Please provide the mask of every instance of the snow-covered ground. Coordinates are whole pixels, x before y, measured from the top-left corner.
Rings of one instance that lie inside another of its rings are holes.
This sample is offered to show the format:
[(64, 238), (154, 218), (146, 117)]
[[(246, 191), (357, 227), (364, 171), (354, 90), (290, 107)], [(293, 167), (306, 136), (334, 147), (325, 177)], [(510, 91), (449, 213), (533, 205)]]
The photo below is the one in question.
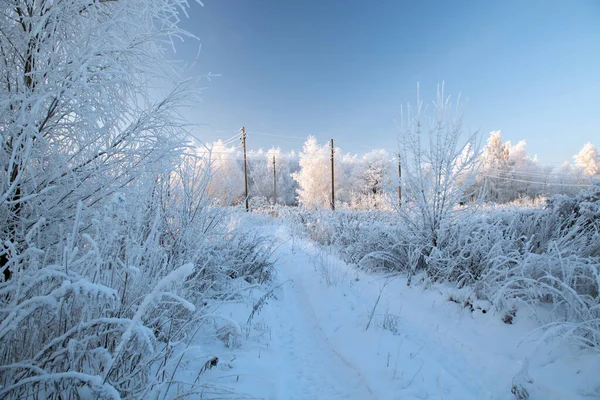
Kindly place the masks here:
[[(273, 290), (264, 307), (245, 325), (252, 308), (242, 302), (226, 306), (220, 310), (226, 317), (241, 322), (240, 342), (228, 348), (216, 337), (198, 336), (196, 346), (187, 352), (177, 379), (182, 382), (195, 380), (210, 354), (219, 358), (218, 365), (202, 374), (200, 379), (214, 388), (221, 398), (308, 399), (514, 399), (511, 389), (514, 382), (526, 388), (531, 400), (586, 399), (600, 398), (600, 356), (559, 343), (549, 343), (540, 339), (543, 335), (534, 317), (525, 310), (519, 310), (513, 324), (505, 324), (500, 316), (486, 309), (486, 304), (474, 304), (474, 311), (448, 299), (452, 297), (459, 300), (461, 292), (438, 286), (425, 288), (421, 285), (407, 288), (405, 279), (366, 274), (344, 263), (315, 244), (293, 236), (286, 225), (263, 217), (249, 216), (257, 228), (271, 232), (280, 244), (276, 253), (277, 281), (272, 284)], [(256, 300), (266, 292), (255, 289)]]

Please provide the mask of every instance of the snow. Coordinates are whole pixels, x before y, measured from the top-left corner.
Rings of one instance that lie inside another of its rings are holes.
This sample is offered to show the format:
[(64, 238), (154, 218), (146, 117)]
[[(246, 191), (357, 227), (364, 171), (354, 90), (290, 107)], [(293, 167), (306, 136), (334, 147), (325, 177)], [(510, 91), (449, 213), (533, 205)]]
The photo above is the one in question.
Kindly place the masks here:
[[(203, 373), (201, 379), (205, 386), (221, 393), (241, 393), (249, 398), (290, 399), (514, 399), (511, 389), (514, 382), (523, 385), (532, 400), (600, 398), (600, 382), (596, 374), (600, 367), (600, 356), (587, 350), (576, 349), (563, 343), (541, 341), (543, 335), (532, 312), (520, 311), (513, 324), (504, 324), (501, 316), (490, 311), (488, 302), (475, 302), (471, 309), (447, 299), (456, 289), (440, 286), (406, 286), (405, 278), (367, 274), (347, 265), (315, 244), (292, 236), (284, 223), (261, 220), (255, 215), (245, 222), (257, 225), (257, 229), (270, 230), (280, 245), (275, 255), (277, 274), (274, 295), (249, 326), (242, 326), (245, 335), (239, 348), (231, 348), (214, 336), (198, 336), (195, 348), (185, 353), (185, 368), (178, 372), (179, 382), (193, 382), (210, 357), (219, 357), (219, 364)], [(240, 303), (224, 305), (221, 311), (243, 322), (253, 309)], [(256, 299), (266, 292), (253, 288)], [(365, 329), (373, 312), (374, 318), (368, 330)]]
[[(44, 374), (33, 377), (23, 379), (16, 383), (5, 388), (0, 388), (0, 395), (8, 393), (13, 389), (20, 386), (26, 386), (33, 383), (44, 382), (50, 382), (61, 380), (71, 380), (78, 383), (81, 387), (79, 383), (83, 383), (95, 389), (95, 395), (102, 395), (102, 399), (119, 399), (121, 398), (119, 394), (114, 388), (107, 384), (98, 376), (94, 376), (71, 371), (69, 372)], [(87, 394), (87, 390), (83, 387), (81, 392)]]
[[(189, 5), (187, 0), (129, 0), (100, 5), (103, 1), (16, 1), (2, 11), (0, 107), (2, 143), (0, 150), (0, 213), (3, 217), (0, 244), (0, 398), (148, 398), (389, 399), (505, 399), (600, 398), (598, 349), (600, 345), (600, 187), (593, 184), (600, 173), (598, 150), (590, 142), (561, 170), (541, 165), (528, 155), (524, 140), (513, 146), (494, 131), (481, 157), (473, 134), (462, 144), (462, 106), (452, 107), (441, 86), (431, 110), (421, 101), (402, 118), (398, 134), (398, 160), (383, 149), (358, 157), (308, 138), (300, 153), (258, 150), (240, 153), (237, 135), (209, 146), (189, 143), (191, 132), (180, 107), (196, 104), (196, 79), (186, 79), (188, 69), (165, 58), (164, 44), (193, 36), (178, 26)], [(591, 187), (575, 197), (551, 197), (543, 209), (477, 212), (477, 192), (489, 185), (488, 201), (503, 201), (573, 192), (579, 187)], [(340, 260), (410, 275), (408, 282), (400, 276), (368, 274)], [(245, 197), (252, 210), (288, 217), (276, 219), (235, 210)], [(279, 206), (298, 204), (315, 210)], [(284, 137), (251, 131), (247, 134)], [(330, 188), (337, 202), (330, 204)]]

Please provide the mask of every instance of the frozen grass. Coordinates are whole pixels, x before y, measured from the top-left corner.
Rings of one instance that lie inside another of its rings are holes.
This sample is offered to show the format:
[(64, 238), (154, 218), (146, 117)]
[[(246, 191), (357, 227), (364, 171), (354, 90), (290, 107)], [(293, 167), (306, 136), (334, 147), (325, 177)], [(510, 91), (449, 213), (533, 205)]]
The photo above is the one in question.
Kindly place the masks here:
[(422, 238), (408, 229), (394, 212), (329, 211), (287, 210), (290, 219), (300, 226), (305, 235), (322, 245), (329, 246), (345, 261), (369, 270), (399, 271), (409, 277), (422, 272), (428, 282), (450, 282), (461, 288), (470, 288), (475, 300), (489, 301), (500, 314), (511, 313), (516, 306), (525, 306), (534, 309), (548, 305), (553, 309), (551, 316), (539, 317), (549, 337), (568, 337), (579, 344), (594, 348), (600, 346), (600, 186), (596, 185), (575, 197), (553, 196), (540, 208), (485, 209), (466, 218), (444, 221), (437, 233), (437, 245), (425, 253)]
[[(53, 262), (32, 249), (11, 259), (14, 264), (12, 278), (0, 284), (0, 398), (70, 397), (90, 396), (101, 398), (139, 398), (152, 393), (162, 393), (179, 365), (169, 361), (178, 357), (174, 347), (194, 335), (194, 330), (219, 316), (213, 310), (221, 303), (243, 299), (233, 283), (238, 278), (253, 283), (266, 282), (272, 275), (271, 244), (264, 238), (238, 227), (228, 231), (226, 221), (236, 216), (218, 216), (211, 207), (197, 211), (197, 222), (202, 226), (207, 218), (222, 218), (211, 230), (199, 236), (195, 225), (189, 225), (190, 231), (177, 231), (195, 237), (196, 246), (173, 248), (159, 234), (172, 226), (144, 226), (141, 221), (161, 220), (152, 216), (152, 207), (140, 207), (139, 201), (131, 202), (117, 196), (104, 214), (96, 216), (95, 229), (86, 231), (76, 225), (53, 253), (63, 255)], [(195, 392), (204, 384), (201, 380), (187, 389)], [(190, 260), (181, 267), (169, 260)], [(82, 225), (86, 217), (76, 218)]]

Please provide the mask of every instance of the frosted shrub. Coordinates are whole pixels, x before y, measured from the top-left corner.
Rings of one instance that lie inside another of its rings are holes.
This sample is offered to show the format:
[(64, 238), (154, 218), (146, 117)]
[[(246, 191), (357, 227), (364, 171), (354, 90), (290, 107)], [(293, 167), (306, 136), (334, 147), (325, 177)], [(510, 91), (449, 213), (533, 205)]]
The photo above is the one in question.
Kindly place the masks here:
[(261, 213), (268, 213), (273, 205), (269, 203), (269, 202), (267, 198), (263, 196), (254, 196), (249, 198), (249, 205), (250, 209), (254, 212)]
[(427, 271), (434, 280), (454, 282), (461, 286), (472, 286), (479, 296), (491, 300), (496, 308), (505, 312), (510, 312), (515, 301), (533, 305), (543, 303), (551, 304), (555, 312), (552, 332), (565, 334), (586, 345), (597, 346), (600, 332), (599, 318), (600, 302), (599, 292), (600, 276), (600, 186), (596, 185), (574, 197), (557, 195), (550, 198), (543, 209), (501, 210), (482, 213), (466, 221), (459, 221), (446, 227), (447, 233), (429, 257)]
[(409, 233), (408, 238), (413, 246), (421, 249), (422, 256), (418, 262), (419, 266), (424, 266), (430, 254), (447, 235), (447, 227), (462, 218), (468, 218), (473, 208), (473, 199), (477, 196), (472, 187), (475, 180), (479, 150), (476, 142), (477, 133), (470, 134), (463, 143), (463, 116), (466, 108), (460, 101), (460, 95), (455, 106), (445, 94), (443, 82), (438, 88), (436, 101), (431, 104), (432, 113), (419, 98), (415, 107), (408, 105), (402, 115), (400, 129), (397, 135), (402, 166), (402, 179), (400, 183), (403, 195), (402, 206), (398, 208), (398, 213), (402, 220), (402, 229)]
[[(189, 3), (183, 0), (65, 1), (14, 1), (2, 5), (0, 44), (5, 62), (0, 65), (0, 171), (0, 291), (0, 399), (144, 398), (162, 392), (174, 373), (174, 345), (189, 337), (191, 329), (206, 320), (203, 310), (209, 291), (216, 298), (216, 284), (232, 279), (227, 269), (216, 269), (198, 285), (195, 279), (207, 264), (206, 254), (215, 249), (214, 242), (236, 236), (235, 230), (223, 237), (223, 210), (211, 204), (207, 191), (212, 164), (190, 153), (184, 121), (180, 119), (179, 107), (193, 100), (192, 82), (182, 80), (175, 63), (165, 61), (163, 46), (190, 35), (177, 26)], [(219, 265), (236, 265), (242, 274), (268, 275), (268, 265), (257, 267), (255, 238), (248, 238), (237, 251), (220, 257)], [(164, 98), (150, 95), (158, 82)], [(232, 294), (220, 292), (220, 299)]]
[[(246, 228), (237, 228), (236, 230), (225, 234), (216, 235), (206, 246), (204, 253), (201, 257), (199, 263), (202, 267), (197, 277), (212, 277), (220, 275), (229, 279), (242, 278), (249, 282), (264, 283), (272, 278), (273, 268), (273, 262), (271, 258), (274, 248), (274, 241), (266, 236)], [(219, 287), (217, 282), (213, 282), (215, 278), (209, 278), (209, 282), (215, 288)], [(227, 285), (227, 280), (223, 281)]]
[[(114, 398), (135, 396), (148, 388), (152, 367), (162, 350), (157, 341), (157, 333), (163, 324), (169, 323), (175, 328), (191, 318), (195, 310), (193, 305), (181, 297), (182, 284), (193, 269), (191, 265), (179, 268), (164, 263), (163, 251), (154, 251), (157, 246), (138, 240), (130, 229), (136, 226), (135, 220), (129, 225), (120, 225), (114, 215), (103, 219), (103, 225), (96, 225), (95, 232), (84, 233), (76, 226), (57, 246), (59, 258), (41, 257), (41, 253), (33, 249), (25, 253), (36, 253), (37, 263), (28, 258), (14, 258), (16, 272), (10, 280), (1, 283), (0, 323), (0, 371), (0, 393), (2, 398), (18, 398), (32, 396), (74, 398), (83, 396), (87, 391), (100, 398)], [(117, 198), (118, 207), (124, 207), (122, 200)], [(135, 219), (135, 214), (131, 213), (130, 218)]]
[[(223, 299), (231, 297), (232, 288), (227, 282), (238, 277), (248, 277), (261, 282), (271, 277), (270, 242), (235, 229), (224, 234), (225, 217), (211, 207), (195, 209), (194, 218), (185, 219), (191, 224), (184, 228), (162, 218), (165, 214), (176, 215), (182, 214), (189, 200), (173, 200), (176, 189), (171, 189), (171, 199), (161, 199), (161, 186), (157, 184), (145, 190), (136, 190), (137, 196), (117, 195), (98, 211), (89, 212), (80, 208), (72, 229), (68, 230), (55, 246), (43, 252), (33, 247), (11, 258), (15, 272), (10, 280), (0, 283), (0, 393), (4, 399), (31, 396), (77, 398), (89, 393), (97, 398), (138, 398), (161, 390), (173, 367), (167, 360), (173, 356), (173, 345), (189, 336), (190, 330), (203, 321), (202, 308), (213, 298)], [(191, 248), (177, 243), (196, 243)], [(36, 235), (34, 230), (28, 237), (33, 241)]]
[(373, 210), (367, 211), (351, 210), (339, 210), (334, 212), (327, 210), (317, 210), (295, 209), (285, 211), (285, 217), (296, 225), (302, 227), (301, 233), (320, 244), (334, 247), (337, 253), (345, 261), (369, 270), (390, 269), (404, 270), (408, 267), (406, 261), (406, 248), (397, 244), (404, 241), (401, 240), (403, 233), (399, 226), (399, 220), (394, 212)]
[(526, 302), (544, 302), (552, 304), (557, 312), (555, 330), (566, 331), (577, 340), (588, 345), (598, 346), (600, 337), (600, 185), (596, 185), (573, 198), (558, 195), (549, 199), (546, 208), (535, 213), (529, 213), (529, 218), (523, 221), (523, 225), (515, 223), (507, 231), (514, 237), (519, 230), (527, 231), (528, 235), (520, 237), (512, 250), (491, 260), (489, 269), (484, 281), (496, 304), (501, 305), (508, 299), (516, 298)]

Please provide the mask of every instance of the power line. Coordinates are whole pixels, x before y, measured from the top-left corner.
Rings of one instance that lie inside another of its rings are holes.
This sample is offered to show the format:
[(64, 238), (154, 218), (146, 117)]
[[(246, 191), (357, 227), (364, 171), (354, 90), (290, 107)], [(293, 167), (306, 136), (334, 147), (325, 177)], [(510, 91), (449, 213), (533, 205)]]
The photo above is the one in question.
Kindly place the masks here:
[(531, 184), (545, 186), (545, 185), (550, 186), (555, 186), (576, 187), (591, 187), (591, 184), (572, 184), (564, 183), (544, 182), (540, 182), (524, 180), (516, 179), (505, 177), (482, 174), (482, 176), (495, 179), (518, 182)]
[[(191, 133), (188, 133), (197, 140), (203, 142), (212, 142), (222, 140), (220, 141), (226, 142), (235, 141), (233, 140), (239, 139), (240, 135), (237, 133), (230, 137), (226, 139), (221, 138), (221, 137), (206, 139), (201, 139), (197, 136)], [(232, 133), (230, 131), (226, 131), (228, 133)], [(217, 133), (220, 131), (216, 131)], [(221, 131), (221, 132), (225, 132), (225, 131)]]
[(233, 137), (228, 139), (224, 141), (222, 141), (223, 145), (225, 145), (233, 143), (241, 139), (240, 138), (239, 136), (235, 136)]
[(285, 135), (268, 133), (252, 131), (248, 131), (247, 133), (249, 134), (262, 136), (279, 137), (297, 139), (306, 140), (306, 137), (302, 137), (289, 135)]
[(484, 170), (490, 170), (502, 173), (521, 175), (536, 177), (548, 177), (555, 176), (553, 177), (561, 176), (570, 177), (573, 176), (567, 173), (553, 173), (551, 172), (547, 174), (530, 172), (517, 170), (505, 170), (497, 168), (484, 168)]

